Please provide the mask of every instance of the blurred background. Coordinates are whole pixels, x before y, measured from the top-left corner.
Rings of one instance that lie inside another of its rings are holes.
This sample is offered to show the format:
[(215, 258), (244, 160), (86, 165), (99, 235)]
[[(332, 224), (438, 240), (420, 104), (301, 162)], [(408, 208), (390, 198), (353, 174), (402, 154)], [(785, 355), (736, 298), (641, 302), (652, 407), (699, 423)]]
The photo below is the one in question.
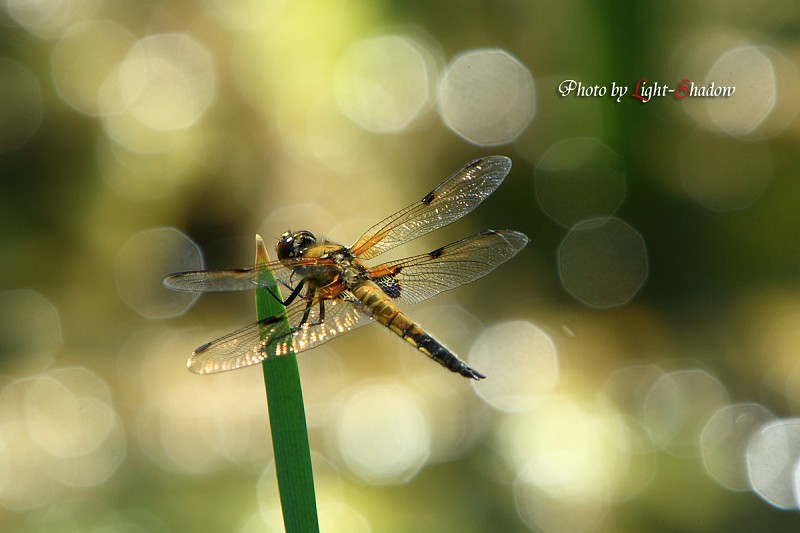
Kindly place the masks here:
[[(262, 376), (259, 368), (200, 377), (185, 370), (192, 348), (254, 320), (253, 293), (192, 296), (162, 290), (159, 280), (171, 271), (252, 265), (256, 232), (269, 242), (291, 227), (351, 245), (371, 224), (418, 199), (466, 162), (492, 152), (510, 156), (515, 164), (500, 190), (465, 219), (386, 255), (391, 259), (429, 250), (487, 228), (517, 228), (532, 237), (528, 248), (486, 278), (405, 311), (489, 378), (476, 384), (449, 373), (374, 325), (300, 356), (322, 529), (327, 532), (797, 531), (800, 490), (800, 164), (800, 3), (771, 0), (647, 2), (420, 2), (211, 0), (124, 3), (101, 0), (2, 0), (0, 14), (0, 526), (4, 531), (282, 531)], [(630, 97), (638, 81), (652, 84), (736, 87), (732, 97)], [(598, 87), (629, 86), (622, 99), (558, 94), (564, 79)]]

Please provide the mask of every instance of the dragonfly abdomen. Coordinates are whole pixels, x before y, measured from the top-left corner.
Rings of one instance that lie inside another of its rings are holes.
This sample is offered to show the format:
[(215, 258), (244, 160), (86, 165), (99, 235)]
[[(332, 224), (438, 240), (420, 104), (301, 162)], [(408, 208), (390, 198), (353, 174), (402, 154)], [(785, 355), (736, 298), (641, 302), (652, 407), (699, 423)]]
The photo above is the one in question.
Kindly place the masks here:
[(410, 327), (401, 335), (403, 339), (415, 346), (418, 350), (429, 356), (430, 358), (452, 371), (467, 377), (477, 380), (485, 378), (484, 375), (470, 367), (444, 346), (422, 330), (418, 325), (412, 323)]
[(368, 281), (353, 289), (354, 295), (363, 303), (379, 322), (423, 353), (446, 368), (463, 376), (478, 380), (483, 379), (484, 375), (471, 368), (450, 351), (432, 337), (397, 308), (378, 286)]

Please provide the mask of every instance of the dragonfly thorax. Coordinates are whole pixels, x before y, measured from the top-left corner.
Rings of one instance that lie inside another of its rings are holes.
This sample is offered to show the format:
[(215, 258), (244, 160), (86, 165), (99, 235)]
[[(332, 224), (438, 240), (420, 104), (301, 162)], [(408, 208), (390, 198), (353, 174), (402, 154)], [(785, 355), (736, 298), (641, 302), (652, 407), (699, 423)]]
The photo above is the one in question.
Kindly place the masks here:
[(279, 260), (295, 259), (302, 257), (307, 249), (316, 244), (316, 237), (309, 231), (304, 230), (292, 233), (291, 231), (284, 232), (276, 245), (276, 251)]

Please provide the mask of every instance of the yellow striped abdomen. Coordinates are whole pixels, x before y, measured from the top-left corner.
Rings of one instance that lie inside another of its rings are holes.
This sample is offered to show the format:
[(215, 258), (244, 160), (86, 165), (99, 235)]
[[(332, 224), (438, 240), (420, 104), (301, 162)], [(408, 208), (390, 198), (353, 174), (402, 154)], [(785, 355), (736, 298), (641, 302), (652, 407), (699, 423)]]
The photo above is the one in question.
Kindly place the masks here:
[(440, 364), (452, 371), (477, 380), (484, 378), (485, 376), (471, 368), (462, 361), (454, 354), (429, 335), (397, 308), (391, 300), (377, 285), (370, 281), (366, 281), (352, 289), (353, 293), (375, 317), (377, 321), (408, 342), (420, 351)]

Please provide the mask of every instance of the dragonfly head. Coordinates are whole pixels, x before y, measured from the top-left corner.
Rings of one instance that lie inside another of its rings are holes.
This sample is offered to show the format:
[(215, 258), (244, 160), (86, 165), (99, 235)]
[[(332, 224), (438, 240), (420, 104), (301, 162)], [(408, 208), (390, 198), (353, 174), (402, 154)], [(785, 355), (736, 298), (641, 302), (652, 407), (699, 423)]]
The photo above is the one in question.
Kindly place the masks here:
[(309, 231), (303, 230), (292, 233), (291, 231), (284, 232), (276, 245), (276, 251), (279, 260), (296, 259), (294, 258), (302, 257), (305, 251), (316, 243), (316, 237)]

